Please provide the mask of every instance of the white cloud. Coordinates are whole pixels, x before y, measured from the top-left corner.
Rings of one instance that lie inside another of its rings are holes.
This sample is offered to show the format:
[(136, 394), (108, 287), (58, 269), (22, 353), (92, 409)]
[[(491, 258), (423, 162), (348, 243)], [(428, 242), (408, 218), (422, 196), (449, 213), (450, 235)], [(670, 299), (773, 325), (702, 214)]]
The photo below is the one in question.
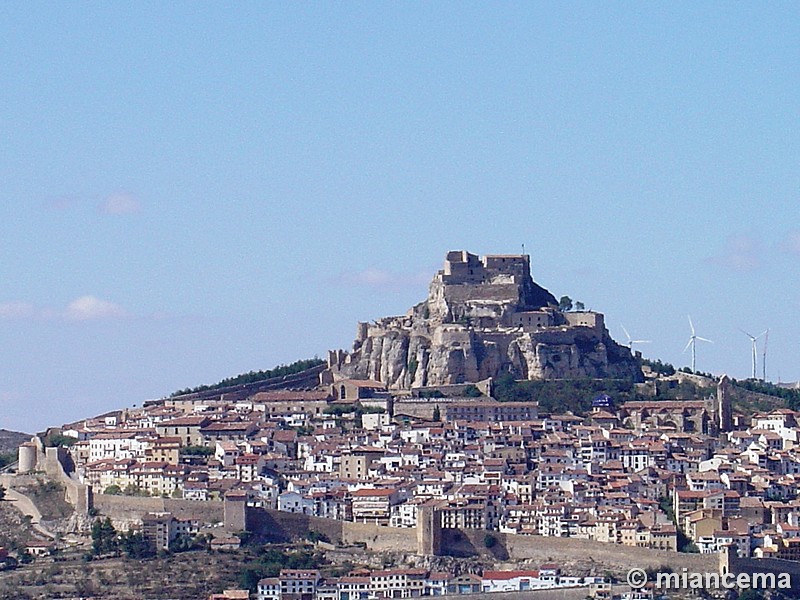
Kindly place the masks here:
[(30, 303), (18, 301), (0, 302), (0, 320), (22, 320), (27, 319), (83, 321), (126, 318), (130, 316), (127, 310), (115, 303), (100, 299), (91, 295), (84, 295), (70, 302), (65, 308), (45, 307), (37, 306)]
[(761, 266), (761, 247), (759, 241), (748, 235), (741, 234), (729, 236), (726, 242), (726, 246), (720, 254), (707, 260), (713, 264), (740, 272), (749, 272), (754, 270)]
[(29, 318), (35, 316), (36, 312), (36, 307), (31, 304), (23, 302), (8, 302), (4, 303), (0, 303), (0, 319), (14, 319)]
[(141, 212), (142, 206), (138, 199), (127, 193), (117, 193), (111, 195), (102, 202), (100, 206), (101, 212), (108, 215), (127, 215)]
[(108, 301), (102, 300), (90, 295), (86, 295), (73, 300), (68, 306), (64, 313), (64, 317), (70, 320), (81, 321), (124, 318), (128, 316), (127, 311), (122, 307), (114, 303)]

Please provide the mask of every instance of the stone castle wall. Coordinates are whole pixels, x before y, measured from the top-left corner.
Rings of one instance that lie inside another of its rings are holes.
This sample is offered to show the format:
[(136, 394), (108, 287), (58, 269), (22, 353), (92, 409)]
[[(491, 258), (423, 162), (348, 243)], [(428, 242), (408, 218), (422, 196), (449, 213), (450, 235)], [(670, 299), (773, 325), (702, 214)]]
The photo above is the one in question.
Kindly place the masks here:
[[(474, 557), (481, 556), (497, 561), (530, 561), (535, 564), (551, 562), (566, 565), (576, 565), (595, 574), (607, 572), (623, 573), (631, 568), (658, 568), (666, 565), (679, 572), (684, 567), (691, 571), (716, 572), (719, 567), (719, 558), (715, 555), (683, 554), (576, 539), (504, 534), (485, 530), (451, 529), (442, 531), (440, 554), (461, 557)], [(322, 534), (333, 543), (349, 545), (362, 542), (370, 551), (416, 554), (420, 541), (418, 528), (398, 528), (328, 519), (267, 509), (248, 509), (248, 523), (250, 530), (273, 542), (289, 542), (305, 537), (311, 530)], [(142, 498), (97, 494), (94, 504), (101, 514), (109, 517), (117, 524), (138, 524), (147, 512), (169, 512), (181, 519), (195, 520), (204, 523), (223, 522), (223, 502), (198, 502), (161, 498)], [(486, 539), (489, 535), (497, 541), (491, 548), (487, 548)]]
[(93, 502), (92, 488), (70, 477), (67, 470), (71, 472), (73, 467), (70, 454), (65, 447), (51, 448), (43, 448), (43, 466), (48, 477), (64, 485), (65, 489), (65, 498), (74, 508), (76, 514), (82, 518), (88, 516), (89, 509), (92, 508)]
[[(519, 535), (503, 535), (503, 542), (510, 556), (519, 559), (525, 558), (543, 562), (565, 562), (581, 558), (588, 563), (599, 565), (617, 571), (626, 571), (632, 568), (657, 568), (663, 566), (669, 566), (678, 571), (686, 566), (689, 570), (714, 572), (718, 571), (718, 559), (716, 555), (709, 555), (678, 553), (651, 549), (630, 547), (622, 545), (570, 538), (561, 538)], [(472, 541), (482, 543), (483, 536)], [(473, 531), (467, 534), (476, 537)]]
[[(468, 594), (469, 600), (584, 600), (588, 597), (587, 587), (573, 587), (575, 588), (552, 589), (538, 589), (519, 592), (481, 592)], [(612, 587), (614, 594), (616, 595), (631, 590), (629, 586), (616, 585)], [(441, 599), (453, 598), (464, 599), (464, 595), (443, 595)]]
[(168, 498), (122, 496), (97, 494), (94, 497), (94, 506), (101, 515), (107, 516), (117, 523), (138, 523), (145, 514), (153, 512), (171, 512), (177, 519), (198, 521), (204, 523), (223, 523), (223, 503), (219, 501), (212, 501), (202, 502)]
[(772, 573), (778, 576), (784, 573), (789, 574), (792, 584), (792, 591), (800, 590), (800, 562), (777, 559), (768, 559), (742, 558), (735, 556), (726, 548), (719, 556), (719, 570), (725, 573), (732, 573), (736, 574), (745, 573), (751, 574), (758, 573)]
[(448, 302), (457, 303), (465, 303), (479, 301), (510, 302), (516, 302), (519, 297), (519, 285), (512, 283), (505, 283), (503, 284), (481, 285), (472, 285), (468, 284), (458, 285), (447, 285), (445, 288), (445, 296)]
[(529, 255), (488, 255), (481, 257), (465, 251), (452, 251), (447, 253), (444, 268), (438, 275), (445, 284), (476, 284), (500, 276), (507, 276), (511, 278), (523, 278), (529, 273), (530, 269)]
[[(610, 572), (623, 574), (632, 568), (657, 568), (667, 566), (679, 571), (684, 567), (691, 571), (718, 572), (719, 560), (716, 555), (685, 554), (568, 538), (559, 538), (505, 534), (483, 530), (459, 529), (442, 530), (441, 554), (459, 557), (483, 557), (497, 561), (530, 561), (534, 564), (553, 563), (575, 566), (598, 575)], [(364, 543), (370, 551), (417, 554), (419, 541), (417, 528), (395, 528), (370, 524), (345, 522), (257, 508), (251, 521), (255, 531), (273, 541), (286, 542), (303, 537), (310, 531), (316, 531), (325, 535), (331, 542), (349, 544)], [(485, 547), (487, 534), (495, 539), (496, 544), (490, 548)]]

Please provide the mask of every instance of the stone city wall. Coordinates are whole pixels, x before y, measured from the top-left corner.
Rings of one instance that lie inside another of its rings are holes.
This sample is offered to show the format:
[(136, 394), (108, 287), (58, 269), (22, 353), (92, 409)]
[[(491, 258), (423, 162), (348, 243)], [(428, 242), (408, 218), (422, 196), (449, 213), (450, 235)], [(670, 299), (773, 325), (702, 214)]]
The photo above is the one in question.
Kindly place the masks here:
[(44, 448), (43, 457), (44, 468), (48, 477), (64, 485), (65, 489), (65, 499), (74, 507), (76, 514), (80, 517), (87, 517), (89, 509), (93, 506), (93, 496), (91, 487), (71, 478), (68, 473), (74, 471), (74, 465), (67, 449), (62, 447), (54, 448)]
[[(685, 554), (576, 539), (506, 534), (482, 530), (460, 529), (442, 530), (442, 554), (457, 557), (472, 557), (481, 556), (497, 561), (530, 561), (535, 564), (554, 563), (573, 566), (596, 575), (611, 572), (624, 575), (631, 568), (649, 568), (670, 567), (678, 572), (685, 567), (691, 571), (717, 572), (719, 568), (718, 555)], [(271, 540), (285, 542), (304, 537), (310, 530), (322, 533), (332, 542), (347, 544), (364, 543), (369, 550), (380, 552), (416, 553), (418, 547), (417, 528), (395, 528), (370, 524), (337, 521), (271, 510), (254, 509), (253, 530)], [(491, 548), (487, 548), (486, 539), (489, 535), (497, 541)]]
[(100, 514), (110, 517), (113, 521), (121, 523), (138, 523), (146, 513), (155, 512), (170, 512), (178, 519), (198, 521), (202, 523), (221, 523), (223, 519), (223, 503), (219, 501), (210, 501), (204, 502), (167, 498), (123, 496), (96, 494), (94, 498), (94, 506)]
[[(588, 565), (595, 565), (598, 572), (605, 568), (616, 572), (625, 571), (635, 567), (642, 568), (656, 568), (667, 565), (677, 571), (686, 566), (689, 570), (714, 572), (718, 572), (718, 559), (716, 555), (709, 555), (678, 553), (645, 548), (640, 548), (573, 538), (564, 538), (492, 533), (502, 544), (510, 558), (517, 560), (530, 559), (536, 562), (567, 562), (579, 559)], [(465, 530), (461, 532), (468, 537), (474, 546), (479, 547), (484, 546), (485, 531)]]
[[(585, 600), (588, 595), (588, 587), (573, 587), (575, 588), (530, 590), (518, 592), (482, 592), (469, 594), (469, 600)], [(630, 590), (629, 586), (616, 585), (611, 587), (615, 595)], [(446, 600), (449, 598), (464, 600), (464, 595), (443, 595), (441, 600)]]
[(788, 574), (791, 580), (792, 588), (797, 598), (796, 590), (800, 590), (800, 562), (778, 559), (768, 559), (742, 558), (732, 555), (729, 549), (725, 549), (720, 556), (720, 570), (727, 573), (739, 574), (744, 573), (753, 574), (760, 573), (765, 574), (769, 573), (774, 574), (776, 578), (784, 574)]
[(344, 544), (352, 544), (360, 542), (365, 543), (370, 550), (377, 552), (397, 552), (416, 553), (418, 545), (417, 528), (399, 528), (360, 523), (344, 522), (342, 532)]
[(288, 542), (304, 537), (312, 531), (322, 534), (333, 543), (342, 543), (344, 538), (343, 529), (347, 522), (330, 519), (326, 519), (300, 514), (284, 512), (271, 509), (255, 508), (257, 509), (248, 508), (248, 514), (247, 518), (250, 531), (271, 542)]
[(357, 543), (364, 543), (370, 550), (378, 552), (386, 551), (417, 552), (417, 528), (395, 528), (377, 525), (327, 519), (294, 513), (283, 512), (271, 509), (248, 509), (248, 523), (252, 532), (271, 542), (288, 542), (305, 537), (311, 531), (324, 535), (326, 539), (335, 544), (351, 545)]

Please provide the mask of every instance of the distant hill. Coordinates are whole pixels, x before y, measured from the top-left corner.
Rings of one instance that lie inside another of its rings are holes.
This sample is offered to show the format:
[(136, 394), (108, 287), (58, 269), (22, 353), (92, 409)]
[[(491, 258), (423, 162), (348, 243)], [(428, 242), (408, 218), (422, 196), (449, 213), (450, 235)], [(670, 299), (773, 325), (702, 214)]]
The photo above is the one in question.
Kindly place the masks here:
[[(298, 374), (309, 373), (315, 370), (319, 370), (326, 364), (323, 360), (316, 358), (299, 360), (287, 365), (280, 365), (265, 371), (253, 371), (225, 379), (217, 383), (179, 390), (170, 394), (171, 398), (201, 394), (209, 392), (232, 391), (238, 387), (290, 378)], [(316, 377), (317, 373), (312, 373)]]
[(21, 444), (30, 440), (32, 436), (29, 434), (0, 429), (0, 454), (16, 451), (17, 447)]
[(794, 410), (800, 410), (800, 389), (793, 387), (786, 387), (768, 382), (750, 379), (737, 381), (733, 379), (734, 387), (738, 389), (734, 402), (736, 407), (744, 412), (753, 411), (768, 411), (780, 408), (788, 408)]

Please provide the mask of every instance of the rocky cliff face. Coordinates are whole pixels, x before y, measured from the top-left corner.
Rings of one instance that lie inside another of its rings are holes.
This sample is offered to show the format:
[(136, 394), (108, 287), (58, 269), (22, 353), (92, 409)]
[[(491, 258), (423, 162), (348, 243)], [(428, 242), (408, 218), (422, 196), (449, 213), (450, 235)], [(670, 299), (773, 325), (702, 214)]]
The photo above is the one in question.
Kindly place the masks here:
[(605, 328), (602, 314), (592, 312), (562, 313), (557, 310), (555, 296), (531, 280), (528, 255), (479, 257), (463, 252), (450, 252), (443, 269), (434, 276), (427, 299), (409, 310), (405, 316), (385, 318), (371, 324), (360, 323), (352, 353), (331, 353), (330, 367), (336, 376), (381, 381), (391, 389), (409, 389), (413, 387), (474, 382), (508, 372), (520, 379), (592, 378), (605, 377), (642, 379), (641, 370), (629, 350), (613, 341)]

